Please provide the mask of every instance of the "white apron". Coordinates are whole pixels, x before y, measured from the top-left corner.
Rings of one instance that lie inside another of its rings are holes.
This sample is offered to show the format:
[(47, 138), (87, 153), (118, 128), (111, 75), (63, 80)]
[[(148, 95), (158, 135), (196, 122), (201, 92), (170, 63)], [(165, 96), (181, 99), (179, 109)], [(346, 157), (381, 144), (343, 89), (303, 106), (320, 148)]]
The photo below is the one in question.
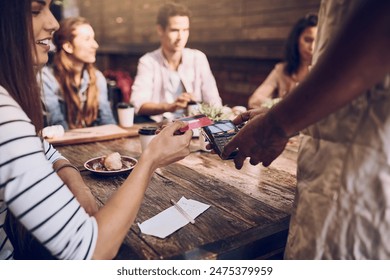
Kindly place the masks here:
[[(298, 159), (298, 170), (297, 177), (298, 183), (285, 255), (285, 259), (390, 259), (390, 77), (388, 73), (382, 82), (343, 108), (304, 131)], [(333, 1), (322, 1), (320, 12), (320, 25), (315, 60), (322, 54), (331, 34), (338, 28), (347, 15), (360, 1), (337, 0)], [(325, 25), (321, 24), (326, 17)]]

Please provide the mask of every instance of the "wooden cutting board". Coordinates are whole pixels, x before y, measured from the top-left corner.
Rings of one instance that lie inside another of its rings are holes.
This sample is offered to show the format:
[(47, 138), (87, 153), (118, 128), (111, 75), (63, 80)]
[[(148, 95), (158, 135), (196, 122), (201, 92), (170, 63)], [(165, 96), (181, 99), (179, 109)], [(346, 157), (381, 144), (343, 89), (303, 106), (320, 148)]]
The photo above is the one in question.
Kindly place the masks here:
[(117, 125), (103, 125), (101, 126), (90, 127), (86, 128), (74, 129), (66, 131), (64, 135), (61, 137), (46, 139), (47, 141), (55, 146), (68, 145), (101, 141), (108, 140), (125, 137), (131, 137), (138, 136), (138, 131), (141, 126), (139, 125), (135, 125), (129, 128), (122, 128)]

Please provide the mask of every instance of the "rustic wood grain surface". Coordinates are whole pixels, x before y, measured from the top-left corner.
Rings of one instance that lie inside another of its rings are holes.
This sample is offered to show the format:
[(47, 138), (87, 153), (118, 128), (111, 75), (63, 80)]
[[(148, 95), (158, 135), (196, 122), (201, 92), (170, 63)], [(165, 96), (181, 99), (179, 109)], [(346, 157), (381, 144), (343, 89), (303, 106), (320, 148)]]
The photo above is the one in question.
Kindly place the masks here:
[(51, 138), (47, 139), (48, 142), (56, 146), (77, 144), (108, 140), (125, 137), (129, 137), (138, 136), (138, 131), (141, 126), (139, 125), (134, 125), (129, 128), (123, 128), (117, 125), (111, 124), (107, 124), (109, 125), (104, 125), (84, 128), (72, 129), (65, 132), (63, 136), (59, 137)]
[[(166, 167), (157, 169), (151, 180), (135, 222), (131, 228), (118, 254), (116, 259), (248, 259), (281, 258), (283, 254), (296, 183), (296, 161), (299, 142), (299, 136), (291, 140), (283, 154), (269, 167), (253, 166), (246, 162), (242, 170), (236, 170), (232, 161), (223, 161), (215, 154), (199, 151), (198, 139), (194, 139), (191, 145), (192, 153), (184, 159)], [(82, 166), (90, 158), (106, 155), (112, 152), (118, 152), (123, 155), (139, 158), (141, 149), (138, 137), (132, 137), (92, 143), (57, 147), (61, 153), (79, 168), (84, 179), (100, 205), (104, 204), (123, 182), (127, 175), (105, 177), (93, 175)], [(171, 206), (170, 199), (179, 200), (182, 196), (211, 205), (209, 209), (196, 218), (196, 223), (187, 225), (164, 239), (142, 234), (137, 224), (150, 218)]]

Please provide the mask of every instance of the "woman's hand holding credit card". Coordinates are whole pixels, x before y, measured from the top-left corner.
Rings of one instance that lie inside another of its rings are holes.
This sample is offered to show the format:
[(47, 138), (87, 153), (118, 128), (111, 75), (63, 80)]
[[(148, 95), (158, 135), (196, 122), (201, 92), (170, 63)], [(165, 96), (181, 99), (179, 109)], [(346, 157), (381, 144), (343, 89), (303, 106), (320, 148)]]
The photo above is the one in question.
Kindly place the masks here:
[(182, 133), (186, 132), (185, 131), (194, 129), (199, 128), (210, 125), (214, 123), (211, 119), (206, 116), (202, 114), (193, 116), (189, 117), (186, 117), (178, 119), (176, 120), (186, 122), (188, 125), (184, 127), (182, 127), (179, 131)]

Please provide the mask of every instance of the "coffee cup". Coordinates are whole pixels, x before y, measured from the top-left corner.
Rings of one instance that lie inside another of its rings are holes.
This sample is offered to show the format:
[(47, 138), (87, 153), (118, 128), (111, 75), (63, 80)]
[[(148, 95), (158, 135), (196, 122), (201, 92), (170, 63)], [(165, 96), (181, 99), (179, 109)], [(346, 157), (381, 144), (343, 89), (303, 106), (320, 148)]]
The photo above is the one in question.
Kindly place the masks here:
[(142, 153), (144, 151), (150, 142), (156, 135), (157, 127), (141, 127), (138, 132), (141, 144)]
[(199, 114), (199, 104), (197, 102), (190, 100), (192, 101), (188, 102), (186, 115), (189, 116), (191, 116)]
[(122, 127), (132, 127), (134, 123), (134, 108), (131, 104), (122, 102), (120, 103), (118, 103), (117, 108), (119, 125)]

